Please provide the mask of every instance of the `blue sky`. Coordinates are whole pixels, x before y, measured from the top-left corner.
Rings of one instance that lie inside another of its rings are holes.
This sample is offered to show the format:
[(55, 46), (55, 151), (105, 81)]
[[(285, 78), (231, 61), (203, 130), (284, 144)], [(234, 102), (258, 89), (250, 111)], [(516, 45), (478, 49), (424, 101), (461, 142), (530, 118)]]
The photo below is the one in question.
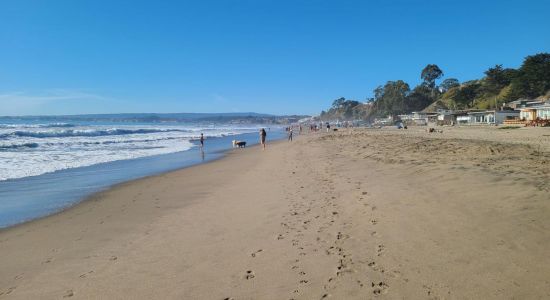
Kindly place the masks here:
[(426, 64), (437, 63), (447, 76), (464, 81), (481, 77), (488, 67), (498, 64), (517, 68), (525, 56), (550, 51), (549, 0), (517, 1), (407, 1), (403, 0), (345, 1), (236, 1), (169, 1), (5, 0), (0, 2), (0, 115), (107, 113), (134, 112), (225, 112), (248, 111), (278, 114), (315, 114), (330, 106), (332, 100), (342, 96), (349, 99), (362, 100), (371, 96), (375, 87), (389, 80), (403, 79), (412, 86), (419, 83), (421, 70)]

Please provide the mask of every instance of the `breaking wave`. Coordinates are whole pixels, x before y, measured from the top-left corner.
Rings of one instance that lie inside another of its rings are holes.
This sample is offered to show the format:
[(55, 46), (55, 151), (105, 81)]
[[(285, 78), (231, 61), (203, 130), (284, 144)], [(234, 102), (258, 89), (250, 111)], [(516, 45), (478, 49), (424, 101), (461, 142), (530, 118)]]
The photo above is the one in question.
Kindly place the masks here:
[(90, 137), (107, 136), (120, 135), (141, 134), (145, 134), (169, 132), (189, 132), (188, 130), (176, 129), (121, 129), (113, 128), (115, 129), (96, 130), (92, 129), (88, 130), (77, 130), (47, 131), (16, 131), (0, 135), (0, 138), (21, 137), (43, 138), (66, 137)]
[(28, 148), (38, 148), (40, 144), (36, 143), (24, 143), (22, 144), (14, 144), (4, 145), (0, 145), (0, 151), (11, 150), (15, 149)]

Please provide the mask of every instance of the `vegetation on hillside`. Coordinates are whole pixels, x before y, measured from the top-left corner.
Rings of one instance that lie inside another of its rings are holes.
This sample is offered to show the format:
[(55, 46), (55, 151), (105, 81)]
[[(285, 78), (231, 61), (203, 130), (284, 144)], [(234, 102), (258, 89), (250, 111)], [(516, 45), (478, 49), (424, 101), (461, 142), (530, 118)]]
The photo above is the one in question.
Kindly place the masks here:
[(374, 96), (363, 103), (355, 100), (347, 100), (343, 97), (333, 101), (332, 106), (326, 111), (321, 112), (320, 119), (327, 120), (338, 119), (342, 120), (359, 119), (368, 119), (408, 113), (415, 111), (434, 111), (438, 109), (486, 109), (498, 107), (503, 103), (519, 99), (550, 98), (550, 53), (542, 53), (526, 57), (519, 69), (505, 68), (501, 65), (496, 65), (487, 69), (481, 79), (471, 80), (460, 83), (456, 78), (444, 78), (444, 72), (436, 64), (429, 64), (420, 72), (421, 83), (412, 89), (404, 80), (388, 81), (383, 85), (378, 86), (373, 92)]

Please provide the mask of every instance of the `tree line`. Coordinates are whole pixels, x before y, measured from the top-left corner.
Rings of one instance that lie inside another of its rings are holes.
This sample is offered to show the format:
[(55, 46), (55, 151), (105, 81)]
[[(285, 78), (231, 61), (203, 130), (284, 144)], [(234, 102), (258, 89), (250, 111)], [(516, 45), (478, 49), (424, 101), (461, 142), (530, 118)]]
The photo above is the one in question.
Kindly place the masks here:
[(485, 109), (497, 107), (503, 103), (519, 99), (533, 99), (539, 97), (550, 98), (550, 53), (539, 53), (525, 58), (519, 69), (505, 68), (501, 65), (496, 65), (486, 70), (483, 78), (461, 82), (455, 78), (444, 78), (444, 71), (435, 64), (429, 64), (420, 72), (421, 83), (413, 88), (403, 80), (388, 81), (374, 89), (372, 98), (368, 98), (365, 103), (354, 100), (347, 100), (343, 97), (334, 100), (331, 107), (326, 111), (322, 111), (320, 116), (322, 120), (337, 119), (345, 120), (356, 119), (368, 119), (410, 113), (414, 111), (434, 111), (439, 108), (446, 109)]

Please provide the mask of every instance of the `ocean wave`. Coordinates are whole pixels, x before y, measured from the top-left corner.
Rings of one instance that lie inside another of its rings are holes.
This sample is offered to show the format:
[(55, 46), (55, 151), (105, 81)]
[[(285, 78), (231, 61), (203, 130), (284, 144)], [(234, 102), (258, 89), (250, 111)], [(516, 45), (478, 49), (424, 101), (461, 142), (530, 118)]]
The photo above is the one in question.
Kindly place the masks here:
[(69, 123), (51, 123), (49, 124), (0, 124), (0, 128), (16, 129), (21, 128), (21, 129), (28, 128), (63, 128), (76, 127), (77, 125)]
[(21, 144), (14, 144), (4, 145), (0, 145), (0, 151), (7, 150), (19, 149), (24, 148), (35, 148), (39, 147), (39, 144), (37, 143), (25, 143)]
[(41, 128), (63, 128), (72, 127), (76, 127), (77, 125), (69, 123), (53, 123), (51, 124), (39, 124), (38, 126)]
[(0, 170), (0, 182), (4, 180), (35, 176), (60, 170), (74, 168), (89, 166), (108, 162), (140, 158), (189, 150), (194, 146), (191, 142), (187, 140), (180, 141), (167, 141), (162, 144), (139, 145), (135, 147), (123, 149), (119, 149), (115, 151), (111, 148), (95, 149), (88, 151), (80, 149), (75, 151), (54, 150), (46, 151), (38, 151), (32, 155), (23, 152), (15, 151), (0, 151), (0, 160), (5, 157), (7, 162)]
[(107, 136), (120, 135), (143, 134), (157, 133), (170, 132), (188, 132), (188, 130), (176, 129), (117, 129), (95, 130), (74, 130), (70, 130), (54, 131), (16, 131), (8, 133), (0, 134), (0, 138), (21, 137), (44, 138), (69, 137), (86, 137)]

